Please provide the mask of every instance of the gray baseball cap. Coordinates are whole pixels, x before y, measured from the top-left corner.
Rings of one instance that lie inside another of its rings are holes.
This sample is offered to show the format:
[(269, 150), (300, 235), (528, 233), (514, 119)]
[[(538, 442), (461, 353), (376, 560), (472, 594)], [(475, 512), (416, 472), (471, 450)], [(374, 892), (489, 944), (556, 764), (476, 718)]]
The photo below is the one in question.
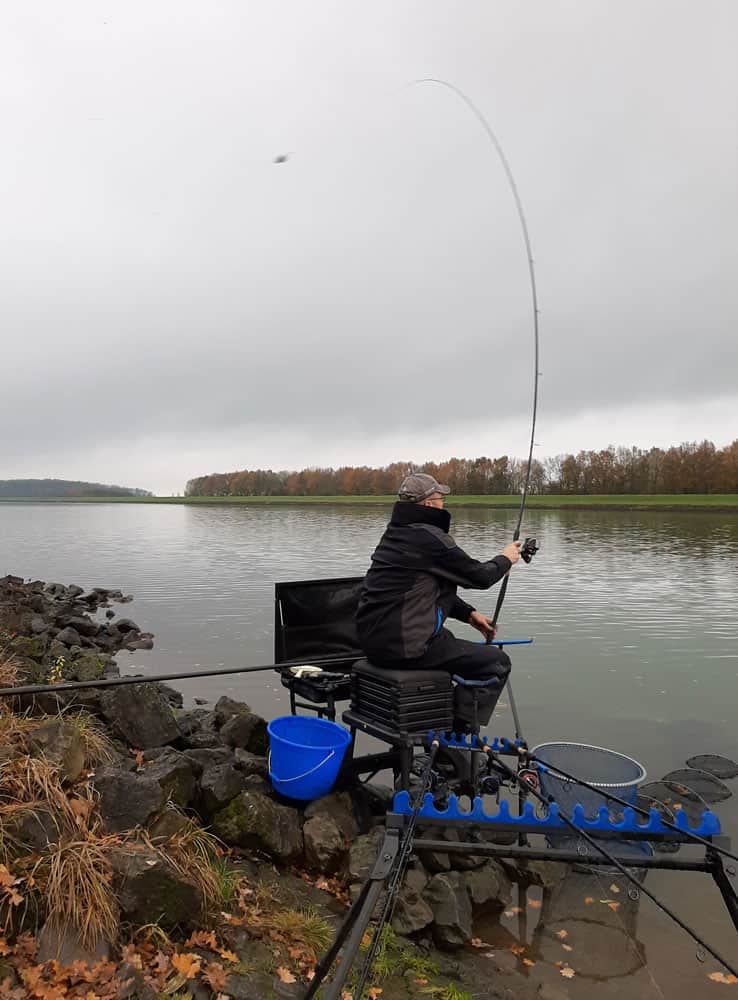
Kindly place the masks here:
[(399, 501), (418, 503), (428, 498), (434, 493), (438, 493), (448, 495), (451, 491), (449, 486), (438, 483), (433, 476), (423, 473), (413, 473), (404, 478), (398, 492)]

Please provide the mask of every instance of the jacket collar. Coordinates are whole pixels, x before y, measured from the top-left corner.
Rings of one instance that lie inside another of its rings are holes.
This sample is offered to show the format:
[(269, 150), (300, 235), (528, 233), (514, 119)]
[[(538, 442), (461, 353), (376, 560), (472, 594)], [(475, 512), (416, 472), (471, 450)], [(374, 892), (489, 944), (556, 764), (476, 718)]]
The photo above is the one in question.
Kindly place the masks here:
[(400, 526), (418, 523), (429, 524), (433, 525), (448, 533), (450, 526), (451, 517), (450, 512), (444, 509), (430, 507), (415, 503), (401, 502), (396, 502), (393, 508), (390, 524)]

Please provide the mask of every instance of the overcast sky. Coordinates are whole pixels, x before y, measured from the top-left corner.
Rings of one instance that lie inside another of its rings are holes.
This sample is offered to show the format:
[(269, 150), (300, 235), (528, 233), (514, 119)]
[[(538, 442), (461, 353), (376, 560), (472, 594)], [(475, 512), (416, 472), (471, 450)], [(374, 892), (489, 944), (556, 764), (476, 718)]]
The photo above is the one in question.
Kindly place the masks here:
[(0, 39), (0, 326), (4, 362), (0, 368), (0, 478), (49, 476), (121, 483), (169, 494), (195, 475), (239, 469), (525, 453), (531, 408), (532, 328), (527, 268), (519, 224), (502, 169), (479, 124), (455, 94), (432, 84), (404, 86), (418, 77), (443, 77), (461, 87), (489, 118), (512, 166), (527, 214), (538, 274), (543, 359), (537, 455), (615, 444), (664, 445), (708, 437), (721, 446), (738, 436), (738, 60), (738, 5), (732, 0), (547, 0), (462, 2), (149, 0), (40, 2), (12, 0), (3, 5)]

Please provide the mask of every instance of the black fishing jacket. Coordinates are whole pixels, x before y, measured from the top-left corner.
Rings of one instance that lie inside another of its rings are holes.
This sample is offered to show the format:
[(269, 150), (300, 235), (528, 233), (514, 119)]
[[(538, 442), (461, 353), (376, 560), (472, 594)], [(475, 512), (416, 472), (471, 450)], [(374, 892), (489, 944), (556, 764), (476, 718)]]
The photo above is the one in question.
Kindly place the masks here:
[(456, 587), (487, 589), (502, 578), (511, 567), (511, 562), (502, 554), (485, 563), (475, 560), (460, 548), (449, 533), (450, 515), (448, 511), (413, 503), (399, 502), (394, 505), (391, 519), (372, 557), (371, 567), (366, 575), (358, 606), (356, 618), (359, 638), (366, 655), (377, 660), (392, 662), (417, 658), (423, 655), (433, 637), (439, 634), (447, 617), (466, 622), (474, 609), (456, 595)]

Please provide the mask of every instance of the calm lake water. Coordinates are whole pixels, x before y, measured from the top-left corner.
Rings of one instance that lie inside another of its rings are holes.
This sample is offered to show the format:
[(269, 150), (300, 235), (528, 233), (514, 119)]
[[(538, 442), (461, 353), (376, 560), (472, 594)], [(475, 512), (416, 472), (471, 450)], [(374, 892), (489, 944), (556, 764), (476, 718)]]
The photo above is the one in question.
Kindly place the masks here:
[[(637, 757), (655, 780), (695, 753), (712, 752), (738, 757), (738, 516), (725, 514), (534, 511), (527, 515), (525, 533), (538, 537), (541, 550), (531, 565), (515, 566), (501, 620), (500, 637), (535, 637), (535, 644), (513, 653), (513, 681), (524, 733), (530, 743), (564, 738), (612, 747)], [(147, 673), (266, 663), (272, 660), (274, 581), (362, 574), (388, 516), (385, 508), (33, 504), (1, 504), (0, 509), (0, 572), (51, 581), (120, 588), (136, 599), (118, 610), (155, 634), (154, 651), (119, 654), (120, 669)], [(647, 997), (711, 997), (722, 988), (706, 979), (719, 966), (712, 960), (699, 964), (691, 942), (646, 899), (633, 918), (614, 917), (616, 926), (594, 924), (595, 938), (582, 933), (582, 975), (561, 985), (575, 997)], [(650, 873), (648, 883), (730, 957), (738, 958), (738, 942), (707, 875)], [(286, 695), (269, 674), (180, 682), (184, 695), (215, 699), (222, 693), (244, 699), (269, 718), (289, 710)], [(495, 556), (511, 537), (516, 515), (513, 511), (454, 509), (452, 532), (467, 551), (480, 558)], [(593, 960), (592, 948), (609, 950), (607, 934), (628, 938), (620, 968), (606, 969)], [(566, 959), (577, 969), (576, 930), (569, 934), (574, 952), (559, 954), (541, 927), (540, 962)], [(738, 845), (738, 808), (734, 798), (716, 808)], [(494, 732), (511, 735), (512, 725), (506, 703), (500, 703)], [(495, 590), (468, 597), (481, 610), (493, 610)], [(544, 908), (530, 913), (529, 939), (542, 912), (550, 923), (562, 916)], [(634, 962), (633, 935), (645, 946), (648, 963)], [(460, 624), (458, 634), (476, 635)], [(519, 931), (513, 918), (508, 932)]]

